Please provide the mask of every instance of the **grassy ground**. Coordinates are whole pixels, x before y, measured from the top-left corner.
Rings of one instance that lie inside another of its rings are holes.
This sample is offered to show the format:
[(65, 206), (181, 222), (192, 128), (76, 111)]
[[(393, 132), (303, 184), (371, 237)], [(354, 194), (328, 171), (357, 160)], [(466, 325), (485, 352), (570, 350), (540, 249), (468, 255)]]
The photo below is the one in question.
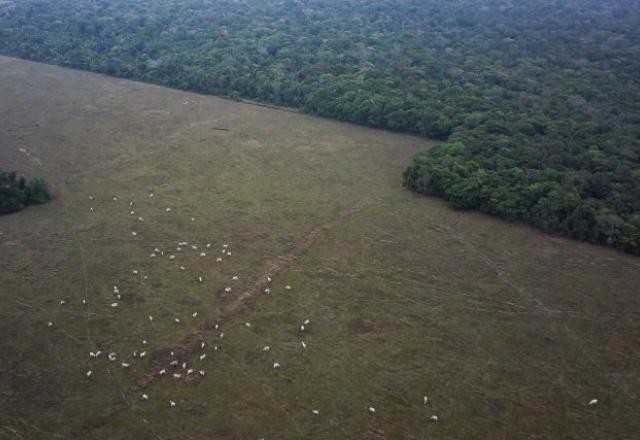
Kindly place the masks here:
[[(451, 210), (439, 201), (411, 194), (400, 186), (401, 173), (411, 155), (431, 145), (427, 141), (286, 112), (0, 57), (0, 167), (47, 178), (57, 198), (51, 203), (0, 219), (0, 438), (17, 439), (299, 439), (632, 439), (639, 431), (640, 353), (640, 259), (601, 248), (562, 239), (472, 213)], [(190, 368), (206, 372), (173, 379), (169, 350)], [(226, 242), (232, 255), (216, 263)], [(146, 358), (133, 358), (132, 351), (147, 351)], [(179, 241), (190, 242), (182, 251), (175, 250)], [(156, 246), (165, 254), (150, 258)], [(265, 295), (267, 273), (273, 278)], [(116, 351), (116, 363), (105, 357)], [(102, 350), (96, 360), (88, 352)]]

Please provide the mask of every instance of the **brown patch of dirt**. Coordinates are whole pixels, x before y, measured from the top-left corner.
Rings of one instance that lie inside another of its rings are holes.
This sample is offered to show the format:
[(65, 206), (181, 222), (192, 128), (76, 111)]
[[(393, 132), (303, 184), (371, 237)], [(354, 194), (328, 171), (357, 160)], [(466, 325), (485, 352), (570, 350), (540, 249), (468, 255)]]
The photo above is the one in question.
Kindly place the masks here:
[(233, 295), (233, 289), (231, 292), (227, 293), (225, 290), (226, 286), (224, 287), (222, 287), (215, 292), (214, 294), (217, 299), (224, 299), (232, 295)]
[(214, 318), (210, 318), (205, 321), (201, 326), (201, 330), (206, 331), (210, 331), (215, 329), (215, 325), (219, 323), (219, 319)]
[(204, 377), (196, 371), (191, 374), (183, 376), (181, 381), (187, 384), (196, 384), (200, 382)]
[(143, 303), (146, 301), (145, 297), (141, 294), (133, 292), (134, 293), (128, 293), (123, 295), (122, 298), (122, 302), (129, 305), (134, 304), (138, 304)]
[[(193, 332), (192, 334), (186, 335), (176, 346), (159, 349), (152, 352), (149, 357), (150, 362), (155, 366), (160, 366), (167, 364), (173, 360), (177, 360), (181, 362), (187, 361), (191, 357), (200, 349), (200, 345), (203, 340), (202, 335)], [(172, 351), (175, 356), (170, 356)]]
[[(169, 366), (171, 361), (176, 360), (180, 363), (188, 361), (195, 356), (200, 349), (201, 343), (203, 339), (201, 334), (193, 333), (186, 336), (173, 347), (167, 347), (155, 350), (149, 356), (149, 360), (151, 367), (151, 372), (147, 374), (128, 388), (127, 393), (138, 392), (146, 388), (157, 381), (162, 377), (158, 372), (162, 369), (167, 369), (167, 377), (171, 370), (177, 369)], [(172, 351), (175, 356), (170, 356)]]
[(177, 303), (184, 305), (194, 306), (203, 304), (201, 303), (203, 302), (199, 299), (188, 295), (183, 296), (177, 300)]

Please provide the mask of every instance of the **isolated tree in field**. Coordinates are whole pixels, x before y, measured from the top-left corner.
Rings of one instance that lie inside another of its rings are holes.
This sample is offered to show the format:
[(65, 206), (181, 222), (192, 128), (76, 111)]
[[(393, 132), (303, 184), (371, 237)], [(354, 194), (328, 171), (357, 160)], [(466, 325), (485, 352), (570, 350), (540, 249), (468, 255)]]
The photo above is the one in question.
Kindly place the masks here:
[(42, 204), (51, 199), (45, 181), (40, 178), (34, 178), (28, 181), (22, 176), (18, 178), (17, 173), (13, 172), (8, 173), (0, 171), (0, 214), (5, 214), (18, 211), (32, 204)]

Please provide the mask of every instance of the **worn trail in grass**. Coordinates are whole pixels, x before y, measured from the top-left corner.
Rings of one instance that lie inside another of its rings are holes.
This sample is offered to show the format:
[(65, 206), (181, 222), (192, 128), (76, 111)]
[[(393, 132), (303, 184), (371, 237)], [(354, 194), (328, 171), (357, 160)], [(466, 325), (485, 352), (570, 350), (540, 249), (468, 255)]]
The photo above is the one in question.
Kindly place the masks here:
[[(57, 196), (52, 203), (0, 218), (0, 438), (166, 439), (243, 438), (392, 438), (633, 438), (640, 426), (636, 413), (640, 389), (640, 325), (637, 318), (640, 259), (601, 248), (557, 238), (473, 213), (451, 210), (439, 201), (411, 194), (400, 187), (400, 175), (410, 156), (430, 146), (428, 141), (292, 113), (0, 57), (0, 167), (47, 178)], [(104, 354), (95, 360), (88, 355), (98, 348)], [(105, 359), (108, 352), (117, 352), (117, 362)], [(187, 368), (207, 373), (186, 375)], [(586, 406), (595, 397), (599, 405)]]

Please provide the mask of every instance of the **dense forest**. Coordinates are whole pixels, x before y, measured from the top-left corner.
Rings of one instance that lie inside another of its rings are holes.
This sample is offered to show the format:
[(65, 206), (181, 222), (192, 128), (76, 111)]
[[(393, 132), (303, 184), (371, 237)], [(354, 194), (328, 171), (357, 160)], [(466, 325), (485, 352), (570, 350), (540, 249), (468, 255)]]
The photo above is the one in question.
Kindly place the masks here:
[(475, 209), (566, 235), (640, 254), (640, 0), (378, 0), (23, 0), (0, 2), (0, 53), (202, 92), (296, 107), (317, 115), (431, 137), (443, 141), (440, 146), (415, 158), (404, 174), (404, 185), (421, 193), (443, 197), (456, 207)]
[(18, 177), (14, 171), (9, 173), (0, 171), (0, 215), (19, 211), (32, 204), (42, 204), (51, 199), (45, 183), (41, 178), (35, 178), (28, 180), (24, 177)]

